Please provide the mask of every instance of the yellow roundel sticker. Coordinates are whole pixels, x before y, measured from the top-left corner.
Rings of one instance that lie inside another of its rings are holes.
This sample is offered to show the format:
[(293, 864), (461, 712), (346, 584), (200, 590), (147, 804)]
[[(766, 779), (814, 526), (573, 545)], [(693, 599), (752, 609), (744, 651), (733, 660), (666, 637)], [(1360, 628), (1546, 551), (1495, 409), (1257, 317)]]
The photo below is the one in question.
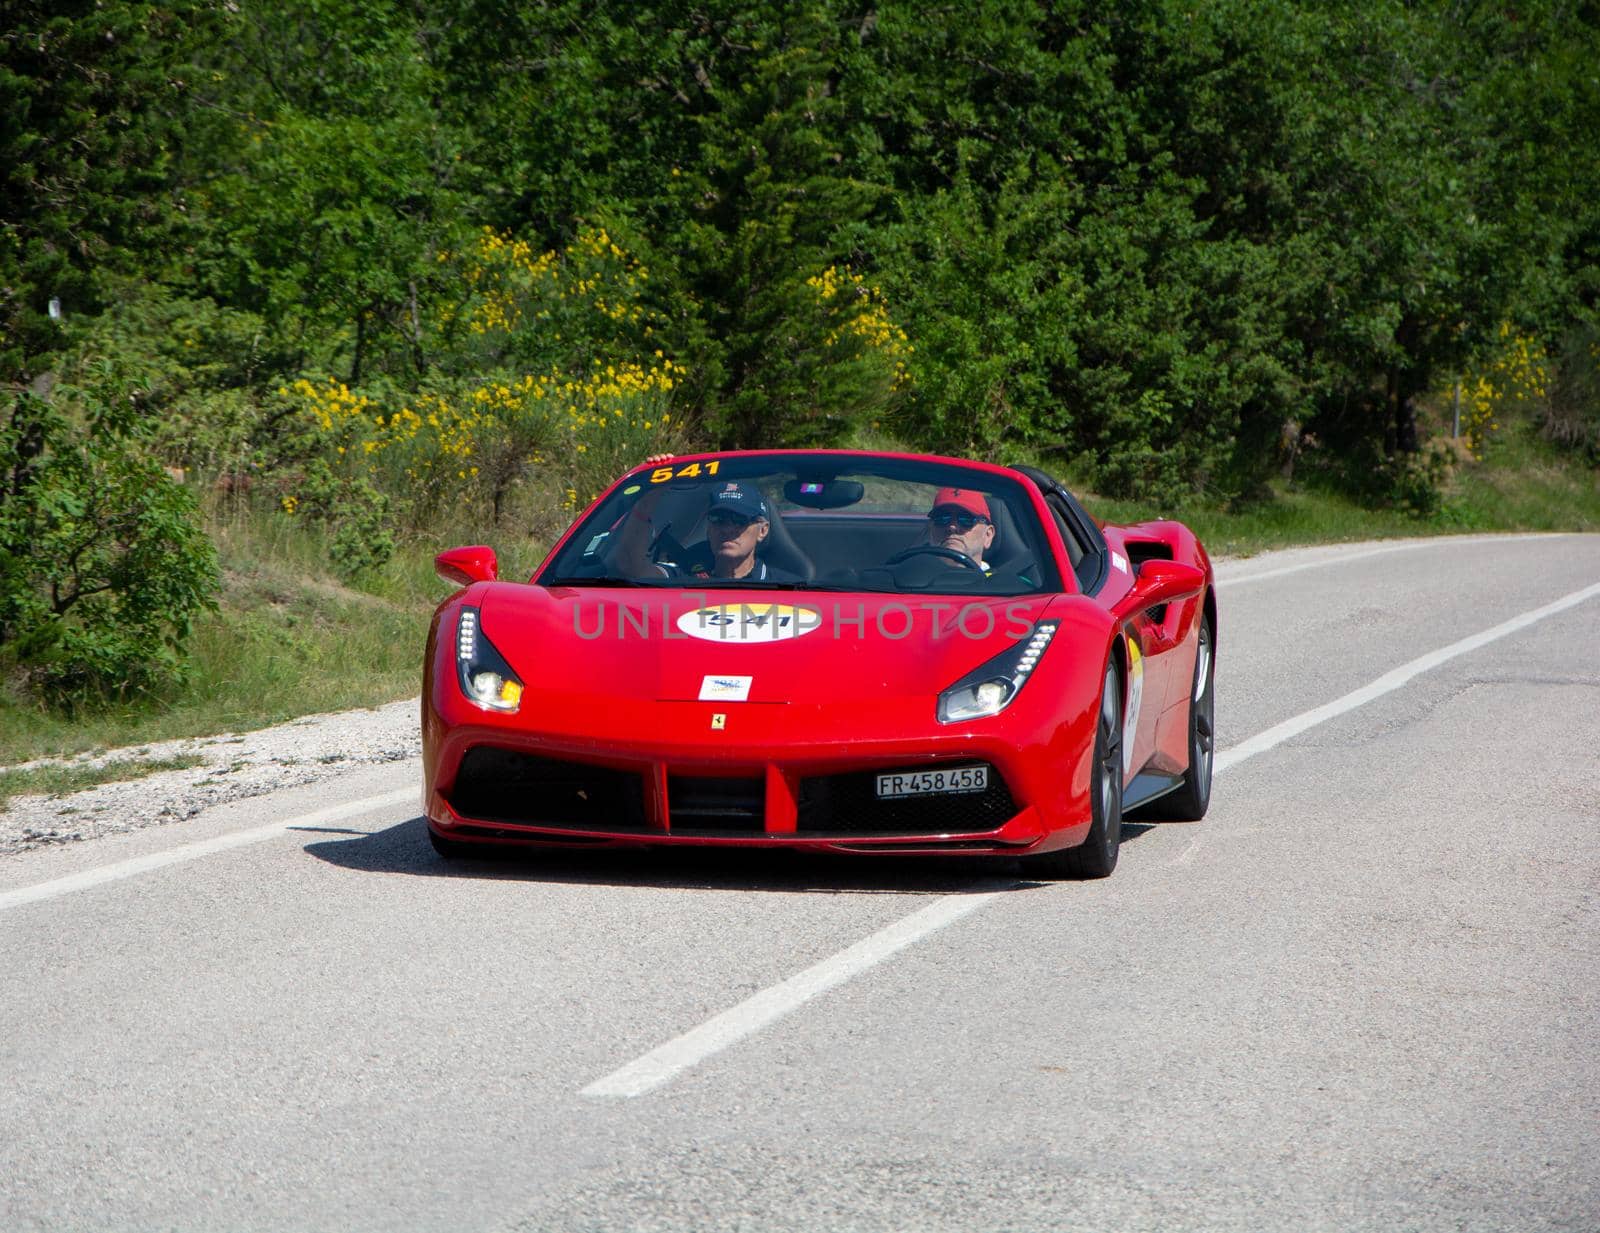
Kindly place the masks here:
[(1130, 637), (1126, 644), (1129, 666), (1129, 677), (1123, 737), (1124, 776), (1131, 771), (1134, 755), (1134, 746), (1141, 709), (1143, 686), (1143, 658), (1138, 644)]
[(822, 615), (814, 609), (779, 603), (748, 602), (707, 606), (684, 613), (676, 620), (677, 627), (683, 634), (710, 641), (731, 643), (770, 642), (799, 637), (822, 626)]

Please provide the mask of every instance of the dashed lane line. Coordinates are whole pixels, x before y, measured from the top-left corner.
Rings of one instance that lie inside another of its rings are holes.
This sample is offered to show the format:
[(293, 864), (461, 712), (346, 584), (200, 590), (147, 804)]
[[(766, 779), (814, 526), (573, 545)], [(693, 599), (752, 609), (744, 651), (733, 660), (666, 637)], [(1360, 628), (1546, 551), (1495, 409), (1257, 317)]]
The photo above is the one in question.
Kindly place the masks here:
[[(916, 942), (935, 933), (996, 900), (1004, 889), (983, 893), (960, 893), (946, 896), (776, 985), (769, 987), (581, 1089), (582, 1097), (630, 1099), (651, 1092), (707, 1059), (781, 1019), (814, 998), (842, 984)], [(1402, 687), (1417, 675), (1600, 595), (1598, 583), (1402, 665), (1362, 688), (1269, 729), (1218, 755), (1213, 770), (1215, 776), (1312, 728)], [(1174, 863), (1187, 862), (1200, 842), (1198, 836)]]
[(1417, 658), (1386, 673), (1367, 685), (1331, 702), (1284, 721), (1217, 755), (1214, 771), (1218, 772), (1283, 743), (1311, 728), (1366, 704), (1400, 688), (1422, 673), (1576, 606), (1600, 595), (1600, 582)]
[(686, 1070), (779, 1019), (815, 997), (847, 981), (916, 942), (988, 904), (1017, 883), (1009, 881), (986, 893), (949, 894), (823, 961), (755, 995), (583, 1088), (581, 1096), (634, 1098), (661, 1086)]

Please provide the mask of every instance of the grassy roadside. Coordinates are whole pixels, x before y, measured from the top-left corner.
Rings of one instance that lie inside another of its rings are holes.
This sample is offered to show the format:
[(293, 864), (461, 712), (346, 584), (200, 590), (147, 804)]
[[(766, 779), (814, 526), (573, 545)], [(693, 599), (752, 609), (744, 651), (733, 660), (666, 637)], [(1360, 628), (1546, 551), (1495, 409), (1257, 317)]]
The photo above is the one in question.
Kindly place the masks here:
[(364, 591), (341, 584), (328, 566), (327, 546), (320, 536), (284, 515), (258, 514), (212, 517), (208, 529), (218, 547), (224, 578), (218, 611), (201, 616), (191, 639), (188, 680), (163, 699), (66, 716), (10, 691), (0, 694), (0, 767), (35, 757), (263, 727), (305, 714), (373, 705), (416, 693), (420, 649), (433, 604), (446, 592), (419, 555), (403, 554)]
[(1459, 467), (1444, 487), (1442, 509), (1433, 517), (1419, 518), (1400, 510), (1365, 508), (1339, 493), (1280, 484), (1271, 501), (1234, 513), (1197, 500), (1165, 508), (1088, 496), (1083, 499), (1094, 515), (1117, 523), (1153, 517), (1175, 518), (1191, 526), (1213, 556), (1246, 556), (1267, 550), (1323, 543), (1468, 533), (1546, 531), (1600, 531), (1600, 469), (1583, 466), (1540, 441), (1530, 426), (1520, 424), (1495, 442), (1488, 463)]
[[(420, 654), (432, 610), (450, 589), (432, 575), (432, 556), (439, 548), (462, 542), (489, 542), (500, 553), (502, 577), (526, 577), (543, 556), (545, 542), (486, 528), (464, 528), (426, 543), (405, 544), (385, 568), (356, 589), (341, 583), (328, 566), (328, 545), (315, 529), (281, 513), (214, 513), (208, 528), (218, 546), (225, 578), (219, 609), (196, 624), (188, 681), (165, 699), (72, 717), (49, 711), (9, 690), (0, 692), (0, 768), (38, 757), (263, 727), (307, 714), (378, 705), (416, 695), (419, 687)], [(1600, 472), (1561, 457), (1528, 432), (1505, 435), (1486, 464), (1461, 468), (1451, 480), (1441, 514), (1424, 521), (1396, 511), (1366, 509), (1330, 492), (1284, 487), (1272, 501), (1241, 512), (1227, 512), (1197, 501), (1171, 509), (1085, 497), (1091, 512), (1112, 522), (1174, 516), (1192, 525), (1214, 556), (1241, 555), (1296, 545), (1465, 532), (1539, 530), (1600, 530)]]

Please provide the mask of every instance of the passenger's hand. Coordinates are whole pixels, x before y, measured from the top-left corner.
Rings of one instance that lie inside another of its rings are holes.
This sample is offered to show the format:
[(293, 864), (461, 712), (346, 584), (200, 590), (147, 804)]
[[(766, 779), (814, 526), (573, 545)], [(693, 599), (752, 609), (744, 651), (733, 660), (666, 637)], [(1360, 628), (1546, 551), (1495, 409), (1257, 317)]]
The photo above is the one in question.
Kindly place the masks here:
[(647, 456), (644, 462), (647, 464), (654, 464), (670, 460), (676, 456), (672, 453), (659, 453)]

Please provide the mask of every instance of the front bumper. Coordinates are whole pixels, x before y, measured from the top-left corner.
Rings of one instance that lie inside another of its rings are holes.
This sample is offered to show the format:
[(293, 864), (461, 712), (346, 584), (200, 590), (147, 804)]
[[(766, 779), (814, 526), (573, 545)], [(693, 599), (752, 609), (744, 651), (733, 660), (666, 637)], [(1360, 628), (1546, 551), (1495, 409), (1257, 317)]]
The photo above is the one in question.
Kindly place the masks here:
[[(1009, 711), (981, 725), (955, 725), (911, 736), (885, 735), (908, 727), (904, 714), (874, 714), (871, 702), (851, 708), (849, 739), (795, 740), (792, 732), (838, 730), (839, 714), (805, 714), (809, 708), (788, 706), (724, 707), (724, 728), (710, 741), (716, 708), (710, 703), (657, 703), (616, 708), (598, 725), (571, 714), (562, 716), (562, 730), (530, 731), (528, 720), (476, 714), (425, 715), (426, 814), (440, 837), (493, 844), (543, 844), (577, 847), (659, 845), (790, 848), (860, 853), (1022, 854), (1076, 845), (1087, 835), (1089, 740), (1070, 721), (1045, 727)], [(986, 790), (881, 801), (874, 792), (877, 773), (981, 764), (991, 767)], [(619, 739), (614, 733), (651, 731), (653, 738)]]

